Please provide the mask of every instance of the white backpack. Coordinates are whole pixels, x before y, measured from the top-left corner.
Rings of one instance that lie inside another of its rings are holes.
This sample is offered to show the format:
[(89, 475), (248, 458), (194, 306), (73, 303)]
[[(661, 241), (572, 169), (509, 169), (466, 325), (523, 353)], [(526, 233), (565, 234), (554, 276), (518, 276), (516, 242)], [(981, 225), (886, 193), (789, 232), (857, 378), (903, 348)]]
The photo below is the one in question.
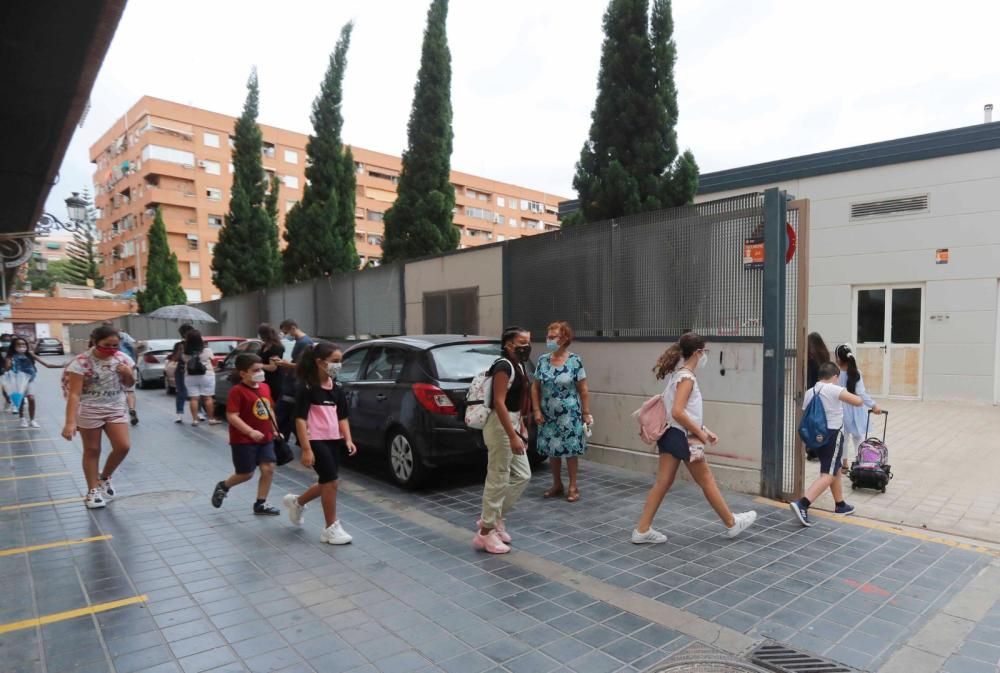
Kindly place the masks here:
[[(471, 382), (466, 398), (465, 423), (470, 429), (483, 430), (492, 412), (492, 397), (493, 391), (492, 378), (488, 369), (476, 375)], [(504, 361), (511, 365), (514, 374), (508, 382), (508, 391), (513, 384), (514, 378), (517, 374), (517, 370), (510, 361), (505, 358), (500, 358), (491, 366), (491, 370), (497, 362)]]

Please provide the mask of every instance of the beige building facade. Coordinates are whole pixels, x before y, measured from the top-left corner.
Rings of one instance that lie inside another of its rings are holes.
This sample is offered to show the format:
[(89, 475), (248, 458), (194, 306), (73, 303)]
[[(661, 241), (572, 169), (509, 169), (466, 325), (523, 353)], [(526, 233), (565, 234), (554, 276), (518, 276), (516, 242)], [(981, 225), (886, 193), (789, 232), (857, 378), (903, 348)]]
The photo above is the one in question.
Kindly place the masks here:
[[(228, 209), (232, 179), (231, 151), (234, 117), (148, 96), (142, 98), (89, 149), (94, 168), (95, 204), (101, 214), (98, 223), (106, 289), (121, 294), (143, 287), (148, 247), (146, 236), (157, 207), (161, 207), (171, 249), (177, 254), (183, 286), (190, 302), (219, 298), (211, 279), (211, 257)], [(452, 179), (456, 193), (455, 226), (461, 231), (460, 248), (472, 247), (558, 229), (558, 196), (453, 170)], [(401, 166), (401, 158), (352, 146), (357, 172), (355, 243), (363, 264), (380, 264), (384, 212), (394, 203)], [(285, 215), (304, 193), (307, 135), (263, 125), (262, 159), (266, 173), (280, 177), (279, 228), (283, 231)]]

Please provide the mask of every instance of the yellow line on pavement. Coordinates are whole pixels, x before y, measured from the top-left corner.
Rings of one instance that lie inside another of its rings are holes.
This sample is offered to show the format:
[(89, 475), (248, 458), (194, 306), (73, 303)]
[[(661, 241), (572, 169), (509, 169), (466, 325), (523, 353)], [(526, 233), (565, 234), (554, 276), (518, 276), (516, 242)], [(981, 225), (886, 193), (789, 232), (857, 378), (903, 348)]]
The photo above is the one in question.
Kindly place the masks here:
[(8, 511), (24, 509), (52, 505), (56, 505), (72, 503), (78, 503), (82, 501), (82, 497), (78, 496), (76, 497), (52, 500), (48, 501), (34, 502), (12, 505), (0, 506), (0, 511)]
[[(850, 525), (872, 529), (903, 537), (946, 545), (954, 548), (966, 550), (993, 556), (1000, 557), (1000, 549), (971, 544), (950, 538), (935, 535), (887, 523), (854, 516), (842, 516), (810, 507), (809, 512), (810, 517), (814, 517), (835, 520)], [(755, 502), (779, 508), (786, 509), (789, 504), (762, 497), (754, 497)]]
[(107, 540), (111, 539), (112, 535), (101, 535), (92, 537), (48, 543), (9, 549), (5, 550), (0, 550), (0, 557), (10, 556), (44, 550)]
[(147, 601), (147, 595), (140, 595), (120, 600), (92, 605), (82, 608), (52, 614), (11, 623), (0, 625), (0, 635), (11, 632), (35, 627), (93, 614), (109, 611), (114, 609)]
[(47, 473), (28, 475), (20, 476), (4, 477), (0, 478), (0, 482), (13, 481), (17, 480), (32, 479), (60, 476), (64, 476), (70, 474), (67, 470), (62, 472)]
[(13, 454), (4, 456), (0, 456), (0, 459), (15, 459), (31, 457), (41, 457), (59, 455), (64, 455), (70, 452), (59, 451), (61, 452), (46, 452), (30, 454)]

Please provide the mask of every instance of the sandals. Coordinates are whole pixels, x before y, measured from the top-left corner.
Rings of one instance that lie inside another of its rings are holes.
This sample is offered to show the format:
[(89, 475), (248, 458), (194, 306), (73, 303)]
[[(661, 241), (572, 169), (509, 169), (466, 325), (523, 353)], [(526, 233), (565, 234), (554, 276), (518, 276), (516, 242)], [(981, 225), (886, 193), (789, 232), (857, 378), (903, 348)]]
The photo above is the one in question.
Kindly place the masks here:
[(566, 497), (567, 502), (576, 502), (580, 500), (580, 494), (578, 489), (574, 488), (570, 488)]
[(563, 487), (561, 485), (557, 487), (554, 486), (550, 488), (543, 493), (543, 498), (549, 499), (559, 497), (561, 497), (564, 493)]

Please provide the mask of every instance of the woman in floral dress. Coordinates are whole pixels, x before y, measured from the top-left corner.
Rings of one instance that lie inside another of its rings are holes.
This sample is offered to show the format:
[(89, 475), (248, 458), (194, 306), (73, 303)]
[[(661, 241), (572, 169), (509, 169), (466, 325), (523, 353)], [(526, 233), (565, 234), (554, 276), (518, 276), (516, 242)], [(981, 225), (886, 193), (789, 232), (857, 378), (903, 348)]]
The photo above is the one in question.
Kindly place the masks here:
[[(585, 372), (581, 358), (568, 350), (573, 338), (572, 329), (566, 321), (559, 321), (549, 324), (546, 341), (547, 353), (539, 357), (532, 393), (535, 421), (538, 427), (537, 450), (540, 455), (548, 457), (553, 477), (553, 484), (544, 494), (545, 499), (566, 496), (568, 502), (577, 502), (580, 497), (577, 480), (579, 458), (586, 450), (587, 427), (593, 423), (589, 410), (589, 396)], [(568, 489), (564, 490), (562, 479), (562, 459), (566, 459), (568, 478)]]

